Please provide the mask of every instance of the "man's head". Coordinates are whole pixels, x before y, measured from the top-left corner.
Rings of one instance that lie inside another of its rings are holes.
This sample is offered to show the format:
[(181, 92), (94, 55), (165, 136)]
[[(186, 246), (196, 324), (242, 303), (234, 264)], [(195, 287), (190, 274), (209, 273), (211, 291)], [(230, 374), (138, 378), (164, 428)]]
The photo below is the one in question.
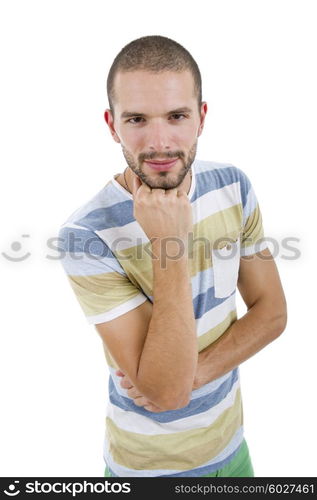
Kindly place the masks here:
[[(105, 113), (105, 118), (115, 141), (120, 143), (125, 158), (130, 168), (144, 182), (152, 188), (172, 189), (180, 185), (190, 168), (196, 154), (197, 140), (202, 131), (207, 105), (202, 101), (201, 78), (198, 66), (187, 50), (175, 41), (161, 36), (146, 36), (133, 41), (124, 47), (115, 58), (108, 75), (107, 84), (109, 107)], [(152, 163), (178, 159), (171, 167), (161, 165), (159, 171)]]

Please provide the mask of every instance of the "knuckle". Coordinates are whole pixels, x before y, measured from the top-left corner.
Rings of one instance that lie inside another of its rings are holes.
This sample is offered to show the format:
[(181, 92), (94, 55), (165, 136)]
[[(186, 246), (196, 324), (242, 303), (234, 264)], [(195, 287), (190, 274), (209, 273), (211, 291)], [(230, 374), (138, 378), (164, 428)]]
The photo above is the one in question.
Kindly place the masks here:
[(134, 403), (138, 406), (143, 406), (142, 398), (138, 397), (134, 399)]

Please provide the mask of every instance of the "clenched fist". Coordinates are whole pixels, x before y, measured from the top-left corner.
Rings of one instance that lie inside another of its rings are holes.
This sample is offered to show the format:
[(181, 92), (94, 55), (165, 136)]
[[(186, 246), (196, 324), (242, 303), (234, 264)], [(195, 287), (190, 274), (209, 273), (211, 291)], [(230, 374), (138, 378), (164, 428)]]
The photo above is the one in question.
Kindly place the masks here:
[(152, 189), (141, 181), (137, 175), (133, 175), (132, 193), (134, 201), (134, 216), (142, 228), (149, 239), (156, 238), (160, 240), (167, 239), (178, 241), (180, 240), (187, 246), (189, 233), (193, 232), (192, 208), (189, 199), (185, 190), (177, 188), (167, 190), (161, 189)]

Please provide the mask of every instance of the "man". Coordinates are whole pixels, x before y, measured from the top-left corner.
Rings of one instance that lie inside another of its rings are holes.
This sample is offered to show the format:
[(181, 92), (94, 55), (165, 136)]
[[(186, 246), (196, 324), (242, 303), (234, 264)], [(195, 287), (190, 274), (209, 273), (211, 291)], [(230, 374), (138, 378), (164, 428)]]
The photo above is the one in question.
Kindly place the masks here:
[[(276, 265), (265, 242), (259, 205), (248, 177), (235, 166), (195, 159), (198, 138), (202, 133), (208, 105), (201, 98), (201, 78), (197, 64), (187, 50), (173, 40), (159, 36), (148, 36), (132, 41), (116, 57), (109, 72), (107, 84), (109, 107), (105, 113), (105, 119), (114, 140), (120, 144), (127, 166), (122, 173), (116, 175), (91, 199), (69, 217), (59, 232), (62, 262), (72, 287), (89, 323), (94, 324), (102, 340), (109, 369), (109, 398), (104, 446), (105, 476), (253, 476), (253, 469), (243, 431), (243, 417), (238, 365), (279, 336), (286, 327), (286, 304)], [(238, 320), (235, 303), (236, 286), (249, 310)]]

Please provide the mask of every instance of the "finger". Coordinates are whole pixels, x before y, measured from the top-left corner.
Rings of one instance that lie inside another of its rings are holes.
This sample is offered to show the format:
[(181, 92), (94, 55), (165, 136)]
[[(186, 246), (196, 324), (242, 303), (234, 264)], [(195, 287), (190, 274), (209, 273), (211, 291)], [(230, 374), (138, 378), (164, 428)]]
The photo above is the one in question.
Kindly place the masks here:
[(155, 409), (152, 408), (152, 405), (146, 405), (143, 407), (147, 410), (151, 412), (155, 412)]
[(163, 197), (165, 197), (170, 190), (166, 190), (162, 188), (156, 188), (152, 190), (152, 196), (156, 198), (157, 197), (165, 196)]
[(129, 388), (133, 387), (133, 385), (129, 378), (125, 376), (124, 376), (120, 382), (121, 387), (125, 389), (131, 389)]
[(177, 194), (176, 188), (172, 188), (172, 189), (165, 190), (165, 196), (168, 197), (176, 196)]
[(134, 385), (132, 388), (131, 386), (131, 388), (127, 390), (127, 395), (133, 399), (137, 397), (141, 397), (142, 395), (135, 387)]
[(140, 186), (142, 186), (142, 182), (140, 178), (135, 174), (133, 174), (132, 181), (132, 193), (133, 197), (135, 197)]
[(140, 407), (144, 407), (144, 406), (149, 404), (149, 402), (145, 397), (141, 396), (141, 397), (134, 398), (133, 401), (135, 405)]
[(182, 197), (182, 196), (188, 199), (189, 199), (188, 194), (186, 191), (187, 190), (178, 189), (177, 191), (177, 195), (178, 197)]
[(156, 406), (152, 404), (148, 404), (150, 405), (145, 405), (144, 408), (149, 411), (151, 412), (158, 413), (163, 411), (165, 411)]
[(115, 374), (120, 377), (123, 377), (125, 375), (124, 372), (123, 372), (119, 369), (117, 370), (116, 370)]

